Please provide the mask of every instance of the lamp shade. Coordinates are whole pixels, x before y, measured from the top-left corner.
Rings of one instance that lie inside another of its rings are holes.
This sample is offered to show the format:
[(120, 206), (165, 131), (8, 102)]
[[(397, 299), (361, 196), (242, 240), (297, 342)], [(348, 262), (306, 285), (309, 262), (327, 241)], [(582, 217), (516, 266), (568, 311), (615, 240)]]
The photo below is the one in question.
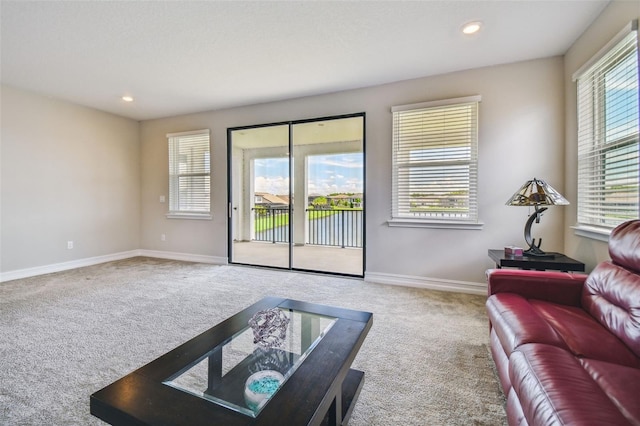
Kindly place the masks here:
[(567, 205), (570, 203), (561, 194), (545, 182), (538, 179), (534, 178), (526, 182), (506, 203), (506, 205), (513, 206), (528, 206), (551, 205)]

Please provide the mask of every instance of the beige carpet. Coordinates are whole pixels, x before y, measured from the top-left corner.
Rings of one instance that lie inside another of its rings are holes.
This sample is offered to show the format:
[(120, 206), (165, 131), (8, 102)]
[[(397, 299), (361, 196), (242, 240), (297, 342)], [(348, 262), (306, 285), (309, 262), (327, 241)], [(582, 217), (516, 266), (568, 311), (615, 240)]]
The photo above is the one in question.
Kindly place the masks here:
[(271, 295), (374, 312), (374, 324), (353, 366), (366, 372), (365, 383), (350, 424), (354, 426), (389, 425), (506, 425), (503, 399), (488, 350), (488, 326), (484, 308), (485, 297), (364, 283), (360, 280), (229, 266), (219, 266), (144, 258), (137, 258), (0, 284), (0, 425), (99, 425), (103, 423), (89, 414), (89, 395), (161, 355), (263, 297)]

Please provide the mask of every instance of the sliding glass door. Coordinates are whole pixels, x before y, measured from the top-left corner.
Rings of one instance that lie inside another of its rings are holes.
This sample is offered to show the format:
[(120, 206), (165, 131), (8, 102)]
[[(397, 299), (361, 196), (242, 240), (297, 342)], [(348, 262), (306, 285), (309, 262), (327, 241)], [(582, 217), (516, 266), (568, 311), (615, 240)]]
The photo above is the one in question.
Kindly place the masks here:
[(228, 129), (229, 159), (229, 262), (244, 264), (362, 276), (364, 269), (364, 114)]
[(230, 253), (232, 261), (237, 263), (284, 268), (290, 268), (289, 238), (290, 234), (289, 224), (290, 210), (289, 196), (290, 188), (289, 124), (238, 129), (229, 131), (230, 179)]

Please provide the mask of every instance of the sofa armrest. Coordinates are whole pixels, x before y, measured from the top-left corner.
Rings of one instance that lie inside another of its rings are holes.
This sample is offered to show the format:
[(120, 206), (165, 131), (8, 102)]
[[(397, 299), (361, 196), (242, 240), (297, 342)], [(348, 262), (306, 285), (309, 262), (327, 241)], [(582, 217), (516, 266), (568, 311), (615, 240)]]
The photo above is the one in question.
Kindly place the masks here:
[(582, 289), (588, 275), (582, 274), (574, 274), (563, 272), (504, 269), (491, 269), (487, 271), (488, 295), (499, 293), (516, 293), (528, 299), (535, 299), (573, 306), (580, 306)]

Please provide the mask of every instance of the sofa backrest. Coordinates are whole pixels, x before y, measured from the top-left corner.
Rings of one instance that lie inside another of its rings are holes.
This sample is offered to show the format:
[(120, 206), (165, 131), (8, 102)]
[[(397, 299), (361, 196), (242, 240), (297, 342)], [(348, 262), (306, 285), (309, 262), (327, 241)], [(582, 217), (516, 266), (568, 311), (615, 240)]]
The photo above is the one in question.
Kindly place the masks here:
[(606, 328), (626, 344), (636, 355), (640, 358), (640, 220), (633, 220), (622, 224), (613, 230), (609, 239), (609, 252), (611, 260), (599, 264), (588, 277), (583, 290), (581, 302), (584, 308)]
[(609, 253), (611, 258), (614, 263), (629, 270), (640, 273), (640, 220), (631, 220), (620, 225), (612, 231), (609, 241)]

